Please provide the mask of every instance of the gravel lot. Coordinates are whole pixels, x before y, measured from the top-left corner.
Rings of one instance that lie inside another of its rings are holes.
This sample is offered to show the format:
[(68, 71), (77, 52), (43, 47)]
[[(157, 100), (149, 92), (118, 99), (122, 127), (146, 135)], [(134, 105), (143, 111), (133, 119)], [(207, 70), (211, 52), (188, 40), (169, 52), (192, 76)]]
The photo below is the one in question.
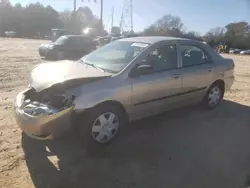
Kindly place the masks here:
[(106, 148), (91, 151), (87, 151), (72, 136), (51, 142), (36, 141), (23, 135), (16, 125), (12, 112), (12, 102), (16, 93), (27, 86), (28, 74), (32, 67), (41, 61), (37, 49), (41, 44), (49, 41), (14, 39), (6, 39), (0, 38), (0, 161), (0, 187), (25, 187), (52, 188), (56, 187), (97, 188), (178, 188), (182, 187), (189, 188), (239, 188), (250, 184), (250, 63), (250, 56), (224, 55), (226, 57), (233, 58), (236, 64), (235, 71), (236, 80), (231, 91), (227, 92), (220, 106), (214, 110), (207, 111), (196, 106), (174, 111), (145, 119), (131, 124), (115, 143)]

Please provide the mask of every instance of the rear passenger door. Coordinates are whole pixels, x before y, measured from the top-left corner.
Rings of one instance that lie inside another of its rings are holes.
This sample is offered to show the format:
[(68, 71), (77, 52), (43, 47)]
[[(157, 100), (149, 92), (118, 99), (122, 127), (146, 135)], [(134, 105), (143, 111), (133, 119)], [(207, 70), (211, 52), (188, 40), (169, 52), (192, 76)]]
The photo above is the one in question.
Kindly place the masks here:
[(201, 100), (204, 95), (205, 92), (207, 87), (209, 87), (212, 82), (213, 76), (213, 69), (214, 67), (212, 59), (209, 53), (197, 45), (193, 44), (186, 43), (181, 43), (180, 46), (181, 61), (182, 71), (182, 91), (183, 95), (187, 101), (191, 103), (197, 100)]

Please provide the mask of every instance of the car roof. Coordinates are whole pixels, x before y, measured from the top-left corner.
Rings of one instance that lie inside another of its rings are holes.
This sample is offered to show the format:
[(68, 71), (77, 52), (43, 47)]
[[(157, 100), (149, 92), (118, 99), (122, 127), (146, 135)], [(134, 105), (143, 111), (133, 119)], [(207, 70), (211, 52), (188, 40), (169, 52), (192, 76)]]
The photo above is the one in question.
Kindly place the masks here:
[(191, 39), (180, 38), (172, 37), (156, 36), (151, 36), (149, 37), (137, 37), (125, 38), (117, 40), (119, 41), (123, 41), (134, 42), (138, 42), (151, 44), (156, 43), (162, 41), (178, 41), (189, 40)]

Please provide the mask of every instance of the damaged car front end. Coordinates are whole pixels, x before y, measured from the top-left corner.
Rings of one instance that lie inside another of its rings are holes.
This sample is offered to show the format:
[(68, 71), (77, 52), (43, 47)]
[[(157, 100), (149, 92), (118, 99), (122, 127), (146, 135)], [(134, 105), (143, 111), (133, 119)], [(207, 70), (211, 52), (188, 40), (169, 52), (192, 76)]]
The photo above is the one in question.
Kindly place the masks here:
[[(74, 114), (74, 101), (77, 96), (82, 94), (80, 87), (96, 80), (107, 77), (108, 74), (89, 66), (82, 64), (84, 63), (63, 61), (62, 62), (52, 63), (43, 63), (34, 68), (31, 74), (30, 83), (28, 88), (17, 95), (14, 102), (14, 112), (16, 121), (22, 131), (31, 137), (42, 140), (51, 139), (57, 137), (62, 134), (69, 131), (73, 122), (72, 117)], [(88, 75), (91, 71), (92, 76)], [(55, 66), (60, 68), (56, 70)], [(43, 74), (45, 78), (41, 77)], [(56, 71), (50, 71), (55, 69)]]
[(45, 91), (41, 92), (37, 92), (32, 88), (31, 88), (19, 93), (16, 98), (14, 107), (15, 113), (15, 117), (18, 124), (23, 131), (30, 136), (39, 139), (51, 139), (61, 134), (65, 131), (68, 131), (70, 127), (70, 118), (74, 107), (73, 103), (72, 103), (74, 99), (74, 95), (67, 93), (62, 94)]

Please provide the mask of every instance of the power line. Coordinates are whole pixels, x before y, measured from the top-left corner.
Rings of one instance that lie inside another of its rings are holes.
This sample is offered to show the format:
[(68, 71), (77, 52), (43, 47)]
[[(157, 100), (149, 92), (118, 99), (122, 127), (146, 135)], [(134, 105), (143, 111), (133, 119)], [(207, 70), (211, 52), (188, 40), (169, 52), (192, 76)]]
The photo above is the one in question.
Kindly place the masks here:
[(133, 32), (133, 1), (131, 0), (124, 0), (122, 13), (121, 18), (120, 24), (120, 28), (123, 34), (124, 33), (129, 33)]

